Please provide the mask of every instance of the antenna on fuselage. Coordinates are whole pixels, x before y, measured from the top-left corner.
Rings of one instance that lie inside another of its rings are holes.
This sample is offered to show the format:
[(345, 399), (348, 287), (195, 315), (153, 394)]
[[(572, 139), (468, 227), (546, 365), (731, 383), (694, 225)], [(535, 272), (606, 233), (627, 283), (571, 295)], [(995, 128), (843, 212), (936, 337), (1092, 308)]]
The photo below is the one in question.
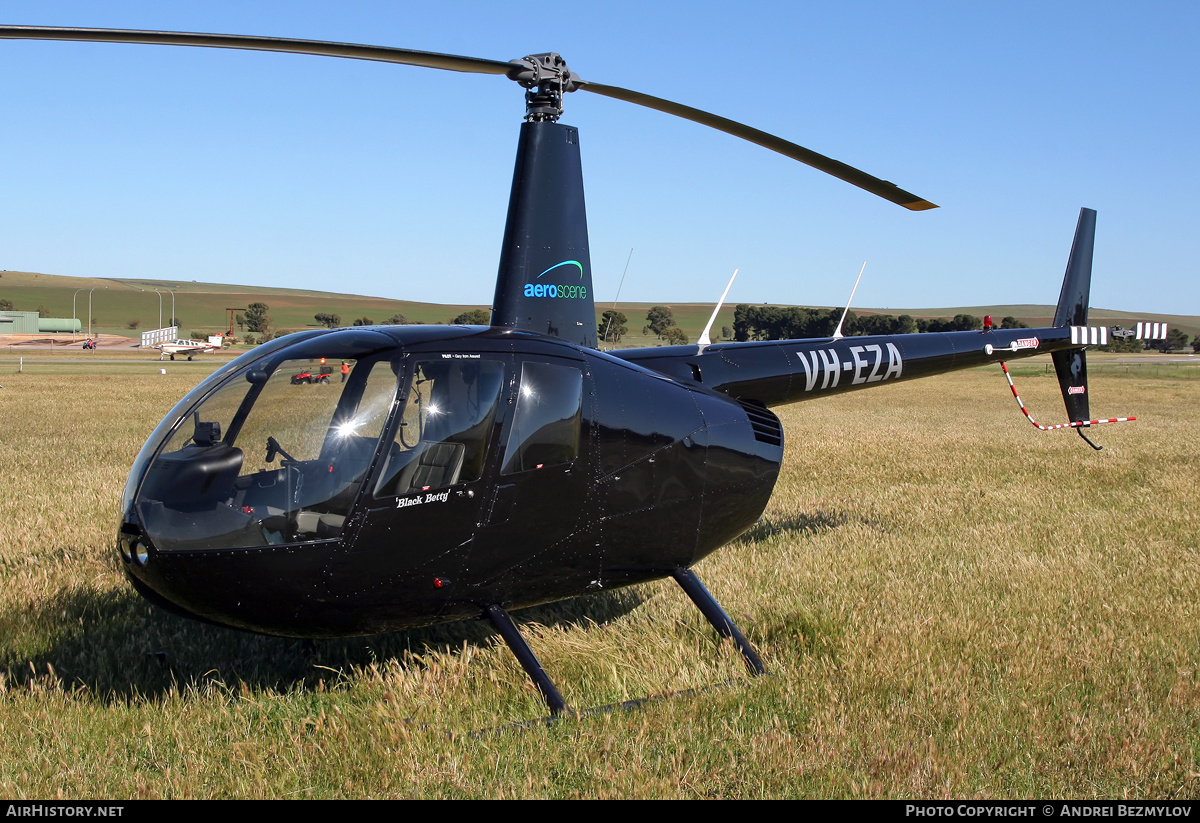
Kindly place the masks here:
[(842, 332), (842, 327), (855, 293), (865, 269), (866, 261), (864, 261), (861, 268), (857, 279), (845, 308), (842, 316), (832, 336), (833, 339), (840, 339), (844, 336)]
[(740, 269), (735, 270), (729, 281), (708, 322), (697, 342), (698, 346), (703, 347), (711, 344), (711, 340), (709, 334), (718, 314), (724, 303), (728, 293)]
[(612, 308), (612, 312), (609, 316), (602, 339), (603, 341), (607, 342), (607, 336), (612, 323), (613, 318), (619, 298), (620, 291), (622, 290), (624, 281), (627, 273), (633, 252), (631, 247), (627, 260), (614, 300)]

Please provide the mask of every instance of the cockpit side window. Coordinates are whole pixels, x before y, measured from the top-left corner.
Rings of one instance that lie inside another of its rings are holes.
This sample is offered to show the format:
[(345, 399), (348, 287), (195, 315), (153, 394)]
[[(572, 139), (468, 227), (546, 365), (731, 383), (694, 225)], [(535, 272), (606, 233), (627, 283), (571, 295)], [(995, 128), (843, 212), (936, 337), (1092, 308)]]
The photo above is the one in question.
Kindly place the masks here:
[(505, 475), (572, 462), (578, 457), (582, 406), (582, 373), (578, 367), (531, 361), (523, 364), (515, 414), (509, 435), (501, 474)]
[(497, 360), (471, 359), (467, 360), (418, 361), (413, 366), (403, 408), (395, 425), (375, 490), (375, 497), (397, 496), (477, 480), (482, 476), (504, 378), (504, 364)]

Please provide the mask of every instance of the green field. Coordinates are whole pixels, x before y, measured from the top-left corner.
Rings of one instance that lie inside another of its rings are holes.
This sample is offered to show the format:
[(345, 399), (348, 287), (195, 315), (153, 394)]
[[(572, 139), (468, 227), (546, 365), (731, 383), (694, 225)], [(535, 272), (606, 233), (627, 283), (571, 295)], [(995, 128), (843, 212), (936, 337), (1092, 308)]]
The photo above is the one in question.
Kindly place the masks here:
[[(267, 303), (274, 328), (285, 331), (316, 327), (314, 315), (319, 312), (338, 314), (346, 326), (364, 316), (378, 323), (398, 313), (417, 323), (447, 323), (464, 311), (489, 307), (485, 305), (444, 305), (303, 290), (274, 289), (211, 283), (76, 278), (25, 272), (1, 272), (0, 277), (0, 298), (11, 300), (18, 310), (32, 311), (44, 304), (54, 317), (79, 318), (87, 330), (87, 297), (92, 288), (93, 332), (139, 337), (140, 331), (158, 327), (160, 297), (150, 289), (175, 290), (175, 313), (182, 322), (182, 334), (199, 337), (228, 329), (228, 308), (244, 309), (251, 302)], [(1009, 305), (985, 307), (952, 307), (936, 309), (888, 309), (885, 313), (948, 318), (960, 313), (1000, 318), (1010, 314), (1033, 326), (1049, 326), (1054, 307), (1037, 305)], [(1162, 314), (1148, 315), (1093, 308), (1090, 315), (1092, 322), (1128, 325), (1139, 320), (1169, 323), (1192, 337), (1200, 332), (1200, 317)], [(629, 335), (622, 340), (621, 347), (653, 346), (660, 341), (641, 334), (651, 303), (622, 303), (617, 306), (628, 318)], [(695, 342), (711, 315), (713, 304), (671, 304), (677, 325)], [(713, 327), (712, 337), (715, 341), (723, 326), (733, 326), (735, 304), (725, 305)], [(164, 323), (171, 317), (171, 293), (163, 293), (161, 313)], [(596, 305), (597, 319), (613, 304), (602, 301)], [(854, 307), (856, 314), (878, 313), (885, 310)], [(127, 328), (131, 320), (139, 321), (138, 331)]]
[[(252, 636), (175, 618), (142, 602), (123, 579), (113, 549), (119, 495), (131, 460), (158, 419), (214, 364), (92, 364), (0, 363), (0, 795), (11, 798), (558, 797), (807, 797), (1190, 798), (1200, 792), (1200, 482), (1193, 436), (1200, 419), (1200, 370), (1192, 366), (1123, 369), (1096, 363), (1089, 393), (1096, 415), (1137, 415), (1138, 422), (1095, 428), (1096, 453), (1070, 432), (1040, 433), (1023, 420), (999, 371), (977, 370), (782, 408), (788, 442), (784, 468), (764, 522), (698, 566), (700, 576), (761, 650), (772, 676), (753, 680), (673, 583), (662, 581), (520, 613), (526, 635), (572, 707), (662, 696), (637, 708), (541, 725), (544, 707), (510, 653), (482, 623), (464, 623), (381, 637), (310, 643)], [(1035, 360), (1019, 369), (1016, 383), (1034, 415), (1057, 423), (1063, 414), (1056, 380)]]

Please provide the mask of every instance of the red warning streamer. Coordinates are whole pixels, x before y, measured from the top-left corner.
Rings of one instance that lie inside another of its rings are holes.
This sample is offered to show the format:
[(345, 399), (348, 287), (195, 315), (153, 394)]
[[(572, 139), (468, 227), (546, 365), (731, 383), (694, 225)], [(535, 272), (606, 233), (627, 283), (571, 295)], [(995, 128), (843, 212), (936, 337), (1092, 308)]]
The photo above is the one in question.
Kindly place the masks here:
[(1064, 423), (1049, 426), (1040, 424), (1034, 419), (1025, 406), (1016, 389), (1013, 381), (1004, 361), (1000, 361), (1001, 366), (1015, 398), (1022, 412), (1031, 424), (1043, 431), (1047, 431), (1066, 428), (1081, 428), (1104, 423), (1125, 422), (1137, 420), (1134, 416)]

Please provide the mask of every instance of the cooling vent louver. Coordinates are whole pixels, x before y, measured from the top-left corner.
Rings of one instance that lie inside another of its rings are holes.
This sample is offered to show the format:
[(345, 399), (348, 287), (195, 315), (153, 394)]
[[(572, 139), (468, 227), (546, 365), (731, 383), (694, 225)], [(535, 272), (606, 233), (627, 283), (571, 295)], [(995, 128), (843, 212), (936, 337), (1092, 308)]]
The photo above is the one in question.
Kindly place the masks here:
[(782, 427), (777, 417), (762, 404), (749, 400), (739, 400), (738, 402), (746, 412), (750, 420), (756, 440), (775, 446), (781, 446), (783, 441)]

